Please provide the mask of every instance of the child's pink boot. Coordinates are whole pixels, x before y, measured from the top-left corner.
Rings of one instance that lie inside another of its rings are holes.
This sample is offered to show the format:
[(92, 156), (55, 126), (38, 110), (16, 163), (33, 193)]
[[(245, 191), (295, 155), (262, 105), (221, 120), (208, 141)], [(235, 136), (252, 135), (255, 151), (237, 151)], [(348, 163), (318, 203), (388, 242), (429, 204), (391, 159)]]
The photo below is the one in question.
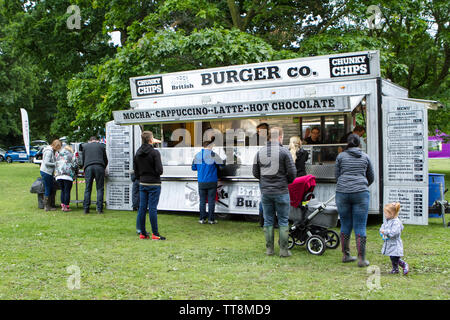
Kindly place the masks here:
[(406, 275), (408, 274), (409, 270), (409, 265), (404, 261), (400, 259), (399, 262), (400, 267), (403, 269), (403, 274)]

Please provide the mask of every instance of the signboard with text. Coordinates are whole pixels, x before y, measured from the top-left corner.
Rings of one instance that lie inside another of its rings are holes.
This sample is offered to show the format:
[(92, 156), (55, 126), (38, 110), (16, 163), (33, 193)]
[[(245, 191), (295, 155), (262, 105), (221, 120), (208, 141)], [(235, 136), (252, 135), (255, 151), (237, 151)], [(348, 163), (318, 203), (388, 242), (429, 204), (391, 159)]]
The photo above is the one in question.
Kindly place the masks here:
[(154, 75), (130, 78), (130, 86), (133, 99), (174, 95), (179, 95), (236, 89), (288, 85), (311, 82), (356, 78), (360, 79), (380, 77), (379, 56), (379, 51), (358, 52), (334, 55), (302, 58), (224, 67)]
[(383, 130), (384, 140), (383, 149), (384, 155), (384, 204), (397, 201), (401, 203), (400, 217), (403, 223), (424, 225), (428, 224), (428, 160), (427, 112), (425, 104), (387, 97), (383, 97), (383, 109), (384, 121)]
[(209, 119), (228, 118), (250, 117), (271, 116), (294, 114), (319, 113), (328, 113), (350, 111), (350, 107), (349, 96), (337, 96), (335, 97), (328, 97), (304, 99), (277, 100), (264, 102), (263, 101), (252, 103), (203, 105), (182, 107), (162, 108), (142, 109), (113, 111), (114, 121), (117, 125), (159, 122), (164, 122), (183, 121), (200, 119), (205, 120)]

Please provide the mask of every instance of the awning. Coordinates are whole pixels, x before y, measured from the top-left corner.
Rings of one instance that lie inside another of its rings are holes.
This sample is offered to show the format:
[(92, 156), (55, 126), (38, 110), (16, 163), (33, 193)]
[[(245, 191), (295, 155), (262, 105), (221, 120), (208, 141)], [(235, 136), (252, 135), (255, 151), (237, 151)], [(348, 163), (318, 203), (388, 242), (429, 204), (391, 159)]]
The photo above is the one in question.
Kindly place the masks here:
[(365, 97), (365, 95), (358, 95), (356, 96), (350, 96), (350, 111), (353, 111), (361, 102)]
[(439, 108), (443, 108), (444, 106), (441, 102), (433, 100), (418, 99), (412, 98), (390, 97), (393, 98), (395, 98), (401, 100), (409, 101), (414, 102), (426, 104), (427, 109), (436, 110)]

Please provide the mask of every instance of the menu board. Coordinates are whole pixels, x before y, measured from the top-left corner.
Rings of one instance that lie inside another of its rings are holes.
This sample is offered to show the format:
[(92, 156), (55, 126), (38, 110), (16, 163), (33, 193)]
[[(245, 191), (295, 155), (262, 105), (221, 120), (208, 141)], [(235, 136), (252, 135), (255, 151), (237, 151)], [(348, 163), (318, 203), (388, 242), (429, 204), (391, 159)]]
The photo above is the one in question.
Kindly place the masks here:
[(426, 156), (425, 151), (427, 143), (424, 136), (424, 120), (426, 111), (422, 106), (421, 108), (410, 106), (400, 105), (390, 108), (387, 114), (387, 147), (388, 155), (385, 160), (387, 163), (387, 178), (386, 182), (402, 183), (421, 182), (426, 182), (426, 175), (424, 169), (425, 160)]
[(106, 204), (107, 209), (120, 210), (132, 210), (132, 183), (130, 179), (130, 182), (118, 182), (108, 181), (106, 188)]
[(383, 97), (383, 147), (384, 189), (384, 204), (397, 201), (401, 203), (400, 219), (406, 224), (428, 224), (428, 158), (427, 113), (426, 104), (388, 97)]
[(108, 161), (108, 177), (115, 179), (124, 179), (129, 180), (132, 161), (132, 147), (133, 143), (132, 138), (132, 126), (123, 126), (115, 125), (113, 121), (107, 123), (106, 128), (107, 149)]

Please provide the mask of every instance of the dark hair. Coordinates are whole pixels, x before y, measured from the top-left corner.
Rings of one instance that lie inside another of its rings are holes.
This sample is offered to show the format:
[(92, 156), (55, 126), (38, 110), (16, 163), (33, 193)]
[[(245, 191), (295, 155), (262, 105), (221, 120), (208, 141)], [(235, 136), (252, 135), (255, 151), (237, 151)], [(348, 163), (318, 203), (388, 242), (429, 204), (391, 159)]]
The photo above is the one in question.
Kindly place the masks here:
[(318, 130), (320, 134), (320, 128), (319, 127), (315, 127), (311, 129), (311, 133), (313, 130)]
[(89, 141), (93, 141), (98, 140), (97, 137), (98, 136), (91, 136), (89, 140)]
[(346, 149), (357, 147), (361, 146), (360, 145), (360, 137), (358, 135), (354, 134), (350, 134), (347, 139), (347, 145)]
[(260, 123), (256, 128), (258, 129), (262, 127), (266, 127), (268, 129), (269, 128), (269, 124), (265, 123)]
[(353, 132), (360, 132), (364, 131), (364, 132), (366, 131), (365, 127), (361, 125), (357, 125), (353, 130)]

